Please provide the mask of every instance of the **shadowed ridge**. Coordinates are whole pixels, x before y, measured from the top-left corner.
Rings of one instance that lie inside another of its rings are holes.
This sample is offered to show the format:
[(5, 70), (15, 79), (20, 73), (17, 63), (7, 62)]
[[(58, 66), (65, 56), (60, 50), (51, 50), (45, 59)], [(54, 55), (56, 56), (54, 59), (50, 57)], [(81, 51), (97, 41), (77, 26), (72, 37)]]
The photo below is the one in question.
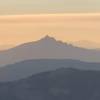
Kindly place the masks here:
[[(60, 71), (61, 74), (65, 74), (66, 72), (70, 73), (68, 72), (76, 72), (80, 70), (89, 71), (100, 71), (100, 63), (88, 63), (74, 60), (68, 59), (70, 60), (64, 60), (50, 59), (52, 60), (48, 59), (42, 59), (38, 60), (30, 60), (14, 64), (0, 68), (0, 82), (4, 82), (17, 80), (29, 77), (29, 76), (41, 73), (41, 72), (45, 72), (57, 70), (58, 73)], [(66, 70), (67, 67), (67, 72)]]
[[(58, 69), (60, 70), (51, 71), (37, 74), (32, 76), (25, 79), (24, 79), (17, 81), (5, 83), (0, 83), (0, 100), (100, 100), (100, 72), (92, 71), (92, 72), (75, 70), (73, 69)], [(91, 99), (92, 98), (94, 99)]]

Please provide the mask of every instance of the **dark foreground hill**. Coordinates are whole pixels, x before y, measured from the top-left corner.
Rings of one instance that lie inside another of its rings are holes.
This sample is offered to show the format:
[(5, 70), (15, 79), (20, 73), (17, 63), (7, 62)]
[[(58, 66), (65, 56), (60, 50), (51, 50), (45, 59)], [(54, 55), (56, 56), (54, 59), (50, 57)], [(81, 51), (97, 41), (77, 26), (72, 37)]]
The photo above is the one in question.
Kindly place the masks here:
[(32, 75), (37, 74), (41, 72), (52, 71), (56, 69), (63, 68), (75, 68), (83, 70), (99, 70), (100, 72), (100, 63), (88, 63), (75, 60), (67, 60), (69, 59), (62, 60), (58, 59), (60, 60), (52, 59), (43, 59), (39, 60), (33, 60), (25, 61), (18, 63), (14, 64), (4, 67), (0, 68), (0, 81), (12, 81), (21, 79), (26, 78)]
[(0, 83), (0, 100), (100, 100), (100, 72), (98, 71), (83, 71), (75, 69), (69, 68), (62, 68), (54, 71), (46, 72), (35, 75), (34, 75), (30, 77), (29, 78), (14, 82), (8, 83)]

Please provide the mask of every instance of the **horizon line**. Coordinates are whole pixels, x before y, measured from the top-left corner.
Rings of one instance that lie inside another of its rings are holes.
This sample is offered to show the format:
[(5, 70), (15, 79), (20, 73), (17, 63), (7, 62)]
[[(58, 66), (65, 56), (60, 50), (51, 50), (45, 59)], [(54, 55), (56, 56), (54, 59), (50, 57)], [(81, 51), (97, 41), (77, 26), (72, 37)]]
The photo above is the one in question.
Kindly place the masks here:
[(0, 15), (0, 17), (26, 17), (39, 16), (55, 16), (53, 15), (62, 16), (66, 16), (64, 15), (69, 16), (100, 16), (100, 12), (98, 13), (50, 13), (46, 14), (48, 13), (45, 13), (41, 14), (43, 13), (35, 14), (18, 14), (4, 15)]

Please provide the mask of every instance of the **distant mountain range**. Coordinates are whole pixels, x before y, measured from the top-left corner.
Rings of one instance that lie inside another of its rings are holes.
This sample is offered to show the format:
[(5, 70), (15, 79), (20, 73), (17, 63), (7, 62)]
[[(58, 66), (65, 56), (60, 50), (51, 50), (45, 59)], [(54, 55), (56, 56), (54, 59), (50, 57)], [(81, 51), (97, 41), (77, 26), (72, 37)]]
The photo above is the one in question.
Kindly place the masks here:
[(91, 49), (95, 49), (99, 50), (100, 48), (100, 43), (97, 43), (89, 41), (84, 40), (82, 41), (70, 42), (75, 46), (84, 48)]
[(23, 44), (11, 49), (3, 51), (0, 52), (0, 66), (4, 66), (10, 64), (11, 64), (22, 61), (26, 60), (35, 59), (71, 59), (84, 61), (91, 62), (100, 62), (100, 51), (98, 50), (90, 50), (77, 47), (74, 46), (66, 43), (60, 42), (62, 41), (56, 41), (54, 38), (47, 36), (43, 38), (42, 39), (35, 42), (32, 42)]
[(18, 80), (29, 77), (29, 76), (37, 74), (42, 72), (53, 71), (60, 68), (72, 68), (82, 70), (96, 71), (100, 71), (100, 63), (88, 63), (75, 60), (62, 60), (58, 59), (60, 60), (53, 59), (49, 60), (51, 59), (43, 59), (41, 60), (33, 60), (25, 61), (18, 63), (3, 67), (0, 68), (0, 82), (6, 82), (11, 81)]
[(13, 82), (1, 83), (0, 84), (0, 100), (100, 100), (100, 72), (98, 71), (84, 71), (71, 68), (61, 68), (54, 71), (46, 72), (37, 74), (25, 79)]
[(35, 42), (32, 42), (23, 44), (11, 49), (3, 51), (0, 51), (0, 100), (100, 100), (100, 51), (98, 50), (90, 49), (86, 49), (78, 47), (76, 47), (72, 45), (58, 41), (51, 37), (47, 36)]

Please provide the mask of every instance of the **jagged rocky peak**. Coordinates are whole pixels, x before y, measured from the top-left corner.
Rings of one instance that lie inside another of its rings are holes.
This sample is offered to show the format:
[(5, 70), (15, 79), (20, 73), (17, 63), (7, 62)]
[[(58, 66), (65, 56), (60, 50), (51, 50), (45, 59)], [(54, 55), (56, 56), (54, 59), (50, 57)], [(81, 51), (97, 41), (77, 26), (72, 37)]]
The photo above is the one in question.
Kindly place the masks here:
[(50, 42), (57, 42), (56, 39), (48, 35), (47, 35), (44, 37), (39, 41)]
[(46, 44), (51, 45), (49, 44), (54, 45), (59, 45), (68, 46), (68, 45), (72, 47), (72, 45), (61, 41), (60, 40), (56, 40), (55, 38), (48, 35), (47, 35), (38, 41), (37, 42), (44, 44)]

